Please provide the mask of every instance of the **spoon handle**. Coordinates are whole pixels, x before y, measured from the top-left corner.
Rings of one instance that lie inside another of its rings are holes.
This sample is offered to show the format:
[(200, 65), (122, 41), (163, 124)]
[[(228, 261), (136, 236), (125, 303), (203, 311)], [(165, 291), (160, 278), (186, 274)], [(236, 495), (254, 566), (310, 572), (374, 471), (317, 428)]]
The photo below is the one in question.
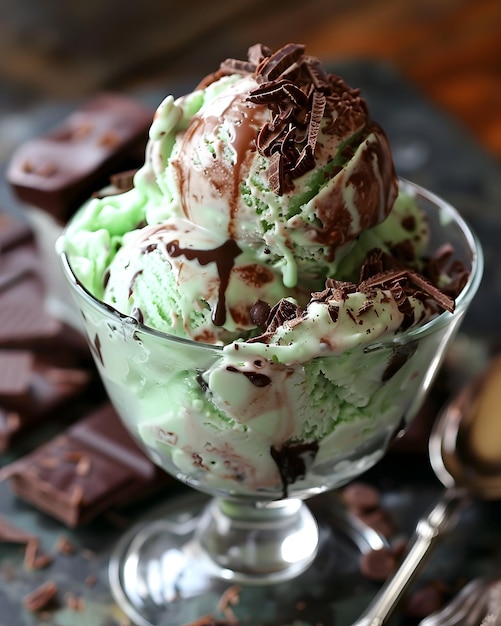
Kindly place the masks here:
[(437, 502), (426, 516), (420, 519), (417, 524), (412, 544), (408, 550), (404, 559), (394, 574), (387, 580), (364, 613), (352, 626), (381, 626), (392, 613), (397, 606), (400, 600), (421, 569), (438, 539), (456, 523), (457, 516), (466, 503), (465, 492), (460, 489), (451, 488), (445, 490)]

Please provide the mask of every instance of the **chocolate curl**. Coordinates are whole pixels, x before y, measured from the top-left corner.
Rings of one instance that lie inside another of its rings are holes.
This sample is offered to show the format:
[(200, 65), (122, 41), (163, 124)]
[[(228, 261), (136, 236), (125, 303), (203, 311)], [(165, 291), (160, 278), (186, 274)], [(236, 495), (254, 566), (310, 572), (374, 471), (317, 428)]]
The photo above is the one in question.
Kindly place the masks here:
[(304, 45), (290, 43), (286, 45), (268, 57), (264, 58), (257, 68), (257, 74), (267, 80), (273, 80), (277, 78), (289, 67), (303, 56), (305, 49)]

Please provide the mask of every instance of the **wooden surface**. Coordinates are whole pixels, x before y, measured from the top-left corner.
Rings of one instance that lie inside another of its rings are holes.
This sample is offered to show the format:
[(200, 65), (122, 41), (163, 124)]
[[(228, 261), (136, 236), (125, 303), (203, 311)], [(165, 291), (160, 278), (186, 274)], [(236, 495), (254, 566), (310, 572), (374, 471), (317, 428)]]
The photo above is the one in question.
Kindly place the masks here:
[(501, 158), (501, 3), (497, 0), (229, 0), (185, 0), (181, 3), (144, 0), (140, 3), (125, 3), (118, 0), (98, 0), (74, 1), (4, 0), (3, 18), (0, 24), (0, 72), (2, 95), (0, 106), (24, 105), (38, 100), (79, 97), (105, 87), (123, 89), (153, 81), (178, 82), (188, 77), (198, 77), (210, 71), (226, 56), (241, 56), (251, 44), (260, 41), (274, 48), (289, 41), (305, 43), (309, 52), (327, 60), (362, 58), (385, 59), (416, 84), (433, 100), (459, 120), (496, 158)]

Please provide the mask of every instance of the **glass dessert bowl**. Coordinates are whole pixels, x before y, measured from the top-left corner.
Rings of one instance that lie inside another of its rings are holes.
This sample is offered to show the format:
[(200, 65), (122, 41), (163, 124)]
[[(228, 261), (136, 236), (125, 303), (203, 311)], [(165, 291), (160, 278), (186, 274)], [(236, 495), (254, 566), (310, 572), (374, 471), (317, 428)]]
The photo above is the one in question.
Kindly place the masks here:
[(366, 339), (341, 354), (328, 354), (285, 364), (265, 342), (235, 343), (225, 347), (208, 345), (158, 332), (98, 301), (75, 278), (64, 249), (60, 253), (63, 268), (82, 319), (96, 365), (111, 400), (128, 429), (155, 463), (197, 492), (213, 497), (183, 497), (167, 508), (176, 518), (162, 520), (159, 514), (124, 536), (111, 561), (110, 571), (113, 593), (124, 610), (138, 624), (169, 623), (186, 623), (186, 613), (176, 619), (176, 605), (230, 583), (265, 585), (294, 579), (313, 567), (324, 544), (319, 534), (319, 526), (306, 501), (316, 495), (339, 488), (374, 465), (384, 454), (390, 442), (415, 416), (432, 383), (446, 351), (459, 326), (480, 283), (483, 257), (477, 240), (453, 207), (420, 187), (401, 181), (414, 195), (427, 216), (431, 231), (430, 251), (449, 243), (470, 274), (456, 302), (455, 313), (443, 312), (424, 324), (371, 342)]

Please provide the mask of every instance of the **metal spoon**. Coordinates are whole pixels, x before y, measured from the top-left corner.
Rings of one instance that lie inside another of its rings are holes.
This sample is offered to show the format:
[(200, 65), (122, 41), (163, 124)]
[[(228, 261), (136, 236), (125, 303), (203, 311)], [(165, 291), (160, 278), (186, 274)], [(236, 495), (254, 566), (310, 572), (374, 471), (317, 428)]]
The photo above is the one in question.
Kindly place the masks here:
[(412, 544), (400, 566), (393, 576), (386, 581), (370, 605), (353, 626), (381, 626), (393, 612), (405, 592), (416, 577), (438, 539), (456, 524), (459, 513), (471, 497), (486, 499), (497, 499), (501, 497), (501, 356), (492, 361), (484, 373), (467, 386), (442, 412), (431, 433), (429, 443), (429, 457), (433, 470), (446, 489), (428, 514), (418, 522)]

